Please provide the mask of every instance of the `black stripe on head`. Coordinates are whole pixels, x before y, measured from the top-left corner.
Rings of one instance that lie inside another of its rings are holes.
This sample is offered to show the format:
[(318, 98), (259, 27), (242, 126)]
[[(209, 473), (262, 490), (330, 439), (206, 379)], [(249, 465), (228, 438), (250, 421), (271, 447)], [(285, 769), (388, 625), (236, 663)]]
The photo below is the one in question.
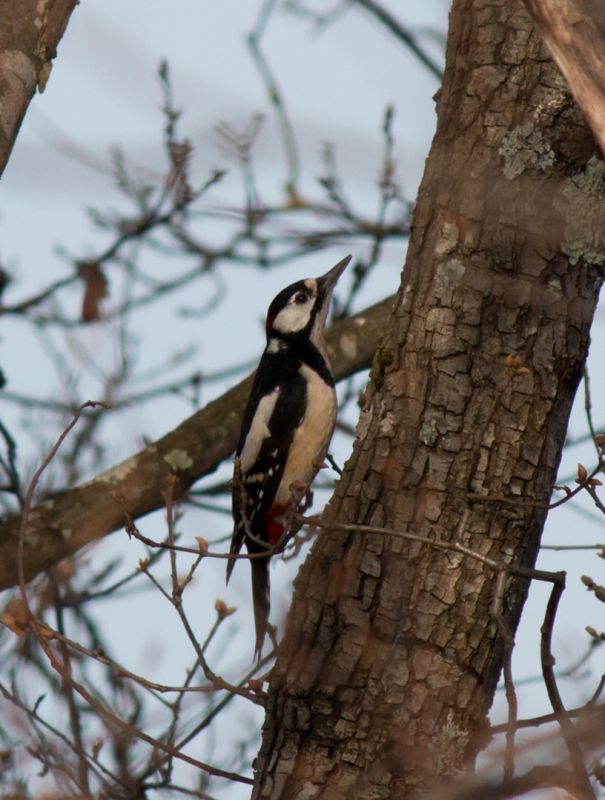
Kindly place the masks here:
[(291, 284), (279, 292), (272, 301), (269, 307), (267, 315), (267, 321), (270, 318), (274, 319), (281, 310), (285, 308), (293, 294), (299, 291), (304, 292), (310, 292), (303, 279)]
[(293, 283), (278, 293), (269, 306), (266, 319), (266, 332), (268, 338), (275, 337), (287, 340), (294, 336), (307, 335), (312, 325), (323, 298), (317, 296), (319, 291), (318, 282), (314, 279), (307, 279)]

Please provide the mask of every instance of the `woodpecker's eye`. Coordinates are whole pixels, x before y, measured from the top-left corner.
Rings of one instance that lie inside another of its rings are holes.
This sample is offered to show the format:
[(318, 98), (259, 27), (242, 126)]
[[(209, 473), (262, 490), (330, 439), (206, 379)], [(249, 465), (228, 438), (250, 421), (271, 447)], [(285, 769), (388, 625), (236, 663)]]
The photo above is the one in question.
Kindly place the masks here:
[(302, 304), (306, 302), (308, 298), (307, 294), (303, 292), (299, 292), (295, 295), (294, 300), (295, 304)]

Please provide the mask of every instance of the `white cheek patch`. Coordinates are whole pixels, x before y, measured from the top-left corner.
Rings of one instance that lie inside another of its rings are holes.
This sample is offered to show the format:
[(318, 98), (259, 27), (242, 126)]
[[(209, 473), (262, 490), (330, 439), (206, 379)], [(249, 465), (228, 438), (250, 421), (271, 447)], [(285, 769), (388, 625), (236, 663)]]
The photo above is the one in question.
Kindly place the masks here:
[(259, 403), (251, 425), (247, 435), (240, 455), (241, 469), (244, 475), (252, 468), (258, 456), (264, 440), (270, 436), (270, 431), (268, 425), (272, 415), (279, 396), (279, 388), (277, 387), (270, 394), (263, 397)]
[(273, 329), (282, 334), (294, 333), (304, 329), (309, 321), (313, 304), (313, 300), (311, 297), (305, 304), (289, 304), (278, 313), (273, 322)]

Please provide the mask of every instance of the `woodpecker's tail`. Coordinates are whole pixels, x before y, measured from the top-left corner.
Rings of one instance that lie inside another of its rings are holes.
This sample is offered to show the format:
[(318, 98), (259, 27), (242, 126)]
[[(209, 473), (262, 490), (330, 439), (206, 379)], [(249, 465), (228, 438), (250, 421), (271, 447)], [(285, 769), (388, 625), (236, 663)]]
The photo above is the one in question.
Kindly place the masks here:
[(256, 634), (255, 653), (255, 657), (259, 659), (266, 634), (269, 628), (270, 598), (269, 558), (250, 559), (251, 569), (253, 602)]
[[(233, 533), (230, 548), (230, 554), (234, 555), (238, 554), (241, 548), (244, 536), (242, 530), (244, 524), (237, 520)], [(236, 562), (235, 558), (227, 560), (226, 575), (226, 583), (228, 584), (234, 567)]]

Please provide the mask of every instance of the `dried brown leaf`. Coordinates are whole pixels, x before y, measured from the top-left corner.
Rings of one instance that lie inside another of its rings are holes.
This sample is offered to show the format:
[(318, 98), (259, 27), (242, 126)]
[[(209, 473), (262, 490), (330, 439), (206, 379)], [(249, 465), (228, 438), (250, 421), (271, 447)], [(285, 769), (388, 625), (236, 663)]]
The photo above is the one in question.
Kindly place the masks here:
[(83, 322), (92, 322), (100, 320), (102, 316), (100, 304), (107, 294), (107, 280), (100, 265), (94, 261), (83, 261), (78, 264), (78, 272), (84, 283), (85, 287), (82, 305), (81, 318)]

